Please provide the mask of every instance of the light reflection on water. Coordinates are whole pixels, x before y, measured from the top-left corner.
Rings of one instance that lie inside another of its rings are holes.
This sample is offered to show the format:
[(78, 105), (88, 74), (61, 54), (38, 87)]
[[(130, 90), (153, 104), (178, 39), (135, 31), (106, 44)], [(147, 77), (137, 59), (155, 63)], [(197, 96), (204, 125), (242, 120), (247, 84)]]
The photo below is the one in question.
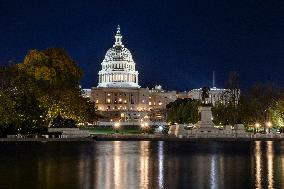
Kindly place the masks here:
[(272, 141), (268, 141), (267, 144), (267, 161), (268, 177), (268, 187), (269, 189), (274, 188), (274, 184), (273, 169), (274, 171), (273, 163), (274, 159), (272, 158), (274, 158), (273, 143)]
[(163, 141), (159, 141), (158, 144), (158, 156), (159, 172), (158, 170), (159, 175), (158, 173), (159, 187), (160, 189), (164, 188), (164, 153), (163, 149), (164, 151), (163, 147), (164, 143)]
[(122, 189), (129, 188), (208, 188), (216, 189), (227, 188), (284, 188), (284, 142), (261, 141), (251, 142), (165, 142), (134, 141), (132, 142), (121, 141), (107, 142), (81, 143), (5, 144), (0, 145), (1, 154), (0, 157), (0, 188), (59, 188), (63, 189), (68, 188), (97, 188), (101, 189), (106, 188)]
[(255, 144), (255, 180), (256, 178), (255, 182), (255, 186), (257, 189), (261, 189), (262, 187), (262, 162), (261, 164), (262, 159), (260, 158), (262, 158), (261, 145), (261, 141), (256, 141)]
[(211, 166), (210, 169), (211, 167), (210, 172), (210, 185), (211, 187), (209, 188), (213, 189), (217, 189), (219, 188), (218, 186), (218, 182), (216, 177), (218, 177), (218, 172), (217, 172), (218, 170), (216, 166), (217, 162), (217, 158), (216, 155), (213, 155), (210, 162)]
[(139, 171), (139, 175), (137, 175), (137, 178), (141, 178), (139, 180), (139, 187), (147, 189), (149, 185), (149, 151), (149, 141), (144, 141), (140, 143), (140, 160), (139, 162), (140, 166)]

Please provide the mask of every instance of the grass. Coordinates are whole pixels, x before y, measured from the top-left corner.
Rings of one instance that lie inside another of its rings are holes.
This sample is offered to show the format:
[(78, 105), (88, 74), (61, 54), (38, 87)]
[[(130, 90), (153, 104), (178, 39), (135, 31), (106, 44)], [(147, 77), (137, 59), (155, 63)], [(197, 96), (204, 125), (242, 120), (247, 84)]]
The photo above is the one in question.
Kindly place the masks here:
[[(85, 129), (87, 130), (93, 134), (114, 134), (116, 133), (114, 129), (112, 128), (99, 127), (96, 127), (92, 128)], [(139, 128), (123, 128), (118, 130), (118, 133), (123, 134), (140, 134), (141, 132)]]

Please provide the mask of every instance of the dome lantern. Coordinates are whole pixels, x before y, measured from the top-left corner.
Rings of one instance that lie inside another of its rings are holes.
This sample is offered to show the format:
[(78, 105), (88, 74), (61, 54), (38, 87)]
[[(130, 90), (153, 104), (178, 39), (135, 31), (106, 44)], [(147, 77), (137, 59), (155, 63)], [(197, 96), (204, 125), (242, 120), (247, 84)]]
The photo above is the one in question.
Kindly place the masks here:
[(117, 32), (115, 36), (115, 45), (114, 46), (120, 45), (118, 46), (123, 46), (122, 43), (121, 39), (122, 41), (122, 36), (120, 32), (120, 27), (118, 24), (117, 31)]

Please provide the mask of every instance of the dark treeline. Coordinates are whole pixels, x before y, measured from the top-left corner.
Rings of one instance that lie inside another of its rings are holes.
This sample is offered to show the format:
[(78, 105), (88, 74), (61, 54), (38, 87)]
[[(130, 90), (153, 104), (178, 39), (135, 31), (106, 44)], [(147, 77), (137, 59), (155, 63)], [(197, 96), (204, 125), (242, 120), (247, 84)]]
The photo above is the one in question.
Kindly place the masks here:
[(59, 117), (76, 122), (93, 122), (96, 118), (94, 104), (87, 99), (82, 97), (82, 90), (80, 89), (79, 82), (83, 74), (82, 70), (78, 68), (74, 60), (71, 59), (64, 49), (51, 48), (43, 51), (33, 50), (29, 52), (21, 63), (11, 64), (9, 66), (1, 67), (0, 72), (0, 136), (19, 133), (23, 134), (45, 132), (48, 126), (52, 124), (54, 119)]
[[(241, 123), (248, 127), (254, 127), (257, 122), (261, 127), (265, 128), (270, 121), (273, 127), (284, 127), (284, 91), (274, 84), (256, 84), (245, 90), (239, 90), (238, 77), (238, 73), (234, 72), (230, 74), (226, 87), (229, 90), (223, 95), (227, 103), (217, 103), (212, 109), (214, 120), (213, 120), (216, 125), (233, 125)], [(179, 99), (167, 106), (167, 118), (169, 122), (186, 123), (197, 123), (197, 107), (200, 102), (193, 100), (183, 99)]]
[(172, 102), (167, 105), (167, 121), (171, 122), (172, 123), (196, 123), (198, 120), (198, 108), (201, 104), (201, 102), (197, 100), (187, 99), (177, 99), (176, 101)]

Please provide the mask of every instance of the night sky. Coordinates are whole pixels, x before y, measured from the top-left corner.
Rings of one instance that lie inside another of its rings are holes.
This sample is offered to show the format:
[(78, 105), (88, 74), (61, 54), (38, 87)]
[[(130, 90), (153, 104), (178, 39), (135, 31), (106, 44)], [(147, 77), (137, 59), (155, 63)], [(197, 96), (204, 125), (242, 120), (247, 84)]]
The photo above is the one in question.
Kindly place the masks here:
[(98, 79), (97, 74), (101, 67), (101, 63), (107, 50), (113, 45), (117, 25), (120, 24), (124, 45), (131, 51), (139, 73), (139, 84), (143, 87), (152, 87), (156, 84), (161, 84), (165, 89), (188, 90), (206, 85), (212, 85), (212, 71), (215, 70), (217, 87), (223, 87), (230, 71), (239, 71), (241, 86), (246, 88), (257, 82), (273, 82), (284, 87), (284, 0), (222, 0), (214, 1), (190, 0), (178, 1), (152, 0), (148, 1), (144, 0), (137, 1), (131, 0), (71, 1), (59, 1), (0, 0), (0, 62), (2, 66), (10, 60), (20, 62), (31, 48), (41, 50), (51, 47), (60, 47), (65, 48), (83, 70), (85, 74), (81, 83), (84, 88), (89, 88), (97, 85)]

